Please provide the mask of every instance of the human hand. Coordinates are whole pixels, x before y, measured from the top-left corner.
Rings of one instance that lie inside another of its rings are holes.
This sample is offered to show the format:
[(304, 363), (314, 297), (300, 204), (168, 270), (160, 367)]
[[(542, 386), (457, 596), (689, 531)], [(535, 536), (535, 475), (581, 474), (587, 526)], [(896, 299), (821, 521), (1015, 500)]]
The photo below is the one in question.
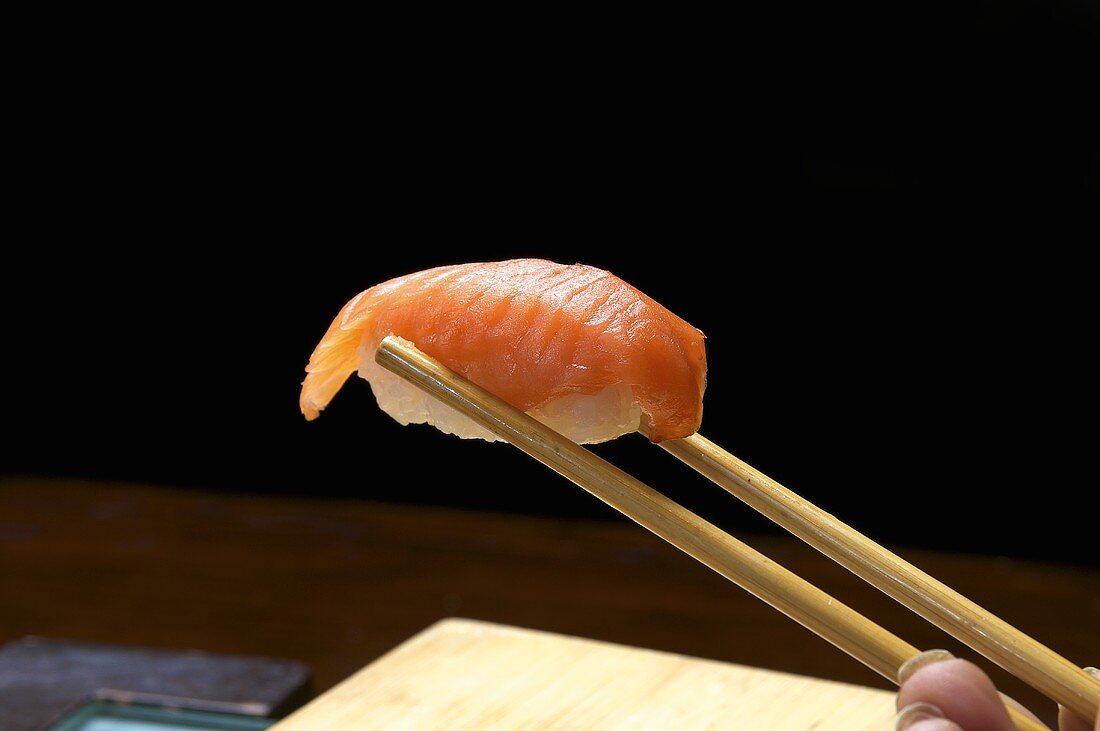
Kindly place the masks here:
[[(898, 714), (896, 725), (897, 731), (1015, 731), (1003, 704), (1010, 703), (1023, 712), (1035, 717), (1015, 702), (1000, 695), (987, 675), (972, 663), (956, 658), (944, 650), (932, 650), (912, 658), (899, 671), (900, 687), (897, 700)], [(1076, 714), (1061, 708), (1059, 715), (1059, 731), (1100, 731), (1100, 717), (1093, 727)], [(1088, 667), (1089, 672), (1100, 678), (1100, 671)]]

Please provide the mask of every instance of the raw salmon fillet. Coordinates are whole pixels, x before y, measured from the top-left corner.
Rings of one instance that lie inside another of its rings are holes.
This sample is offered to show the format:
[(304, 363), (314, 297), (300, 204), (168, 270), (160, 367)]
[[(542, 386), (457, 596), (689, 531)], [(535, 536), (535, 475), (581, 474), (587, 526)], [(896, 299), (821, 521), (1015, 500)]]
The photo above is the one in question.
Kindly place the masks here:
[(641, 412), (648, 417), (652, 441), (686, 437), (699, 429), (706, 372), (704, 334), (647, 296), (607, 271), (584, 265), (562, 265), (536, 258), (438, 267), (387, 281), (360, 293), (343, 308), (311, 355), (299, 403), (305, 418), (314, 420), (355, 370), (369, 380), (381, 407), (404, 423), (427, 421), (461, 436), (493, 437), (478, 427), (469, 433), (441, 424), (454, 416), (475, 424), (374, 363), (373, 356), (379, 342), (391, 333), (407, 340), (454, 371), (578, 441), (601, 441), (635, 429)]

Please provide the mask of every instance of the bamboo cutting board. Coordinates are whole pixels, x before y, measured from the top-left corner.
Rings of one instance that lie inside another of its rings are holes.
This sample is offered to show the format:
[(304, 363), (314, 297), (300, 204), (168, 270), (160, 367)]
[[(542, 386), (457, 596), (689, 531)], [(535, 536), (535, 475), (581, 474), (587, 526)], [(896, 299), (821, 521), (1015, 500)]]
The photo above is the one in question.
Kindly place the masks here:
[(571, 729), (651, 730), (740, 729), (747, 731), (884, 731), (892, 726), (895, 699), (891, 692), (794, 675), (469, 620), (449, 619), (433, 625), (282, 721), (272, 731), (444, 730)]

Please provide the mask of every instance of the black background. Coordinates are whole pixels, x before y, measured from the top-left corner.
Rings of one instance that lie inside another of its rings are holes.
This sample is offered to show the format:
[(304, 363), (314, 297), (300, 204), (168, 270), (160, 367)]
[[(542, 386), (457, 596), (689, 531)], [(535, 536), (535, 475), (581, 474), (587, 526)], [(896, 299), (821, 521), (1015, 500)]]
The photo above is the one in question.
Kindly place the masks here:
[[(710, 370), (702, 433), (882, 542), (1095, 563), (1095, 452), (1095, 221), (1078, 214), (1095, 206), (1098, 183), (1095, 112), (1098, 12), (1090, 2), (953, 3), (950, 8), (752, 6), (736, 18), (551, 18), (499, 27), (471, 18), (435, 17), (401, 24), (306, 22), (290, 38), (266, 26), (218, 40), (112, 47), (54, 66), (21, 114), (28, 125), (3, 295), (7, 332), (4, 472), (72, 475), (211, 488), (417, 502), (615, 520), (609, 509), (507, 446), (460, 441), (425, 427), (400, 428), (375, 408), (366, 383), (352, 379), (319, 421), (307, 424), (297, 411), (298, 388), (308, 355), (341, 305), (361, 289), (399, 274), (447, 263), (530, 256), (602, 266), (631, 282), (707, 333)], [(770, 526), (636, 436), (597, 448), (602, 454), (729, 529), (769, 530)]]

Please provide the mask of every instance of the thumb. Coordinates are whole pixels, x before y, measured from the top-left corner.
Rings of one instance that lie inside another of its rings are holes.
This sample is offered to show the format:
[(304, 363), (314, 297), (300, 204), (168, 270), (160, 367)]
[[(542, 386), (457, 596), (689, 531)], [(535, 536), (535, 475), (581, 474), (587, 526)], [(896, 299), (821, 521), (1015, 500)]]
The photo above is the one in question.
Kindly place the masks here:
[(943, 716), (967, 731), (1014, 731), (1014, 727), (1000, 695), (990, 679), (975, 665), (964, 660), (956, 659), (944, 651), (929, 651), (911, 659), (899, 670), (899, 678), (902, 682), (897, 701), (899, 709), (918, 703), (931, 704), (941, 711)]

